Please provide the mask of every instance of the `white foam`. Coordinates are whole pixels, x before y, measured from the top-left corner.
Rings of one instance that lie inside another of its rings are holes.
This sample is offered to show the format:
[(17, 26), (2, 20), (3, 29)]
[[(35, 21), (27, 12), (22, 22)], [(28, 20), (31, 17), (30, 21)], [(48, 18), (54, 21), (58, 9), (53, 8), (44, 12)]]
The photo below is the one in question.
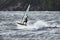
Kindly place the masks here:
[(43, 27), (44, 26), (46, 26), (44, 27), (49, 26), (47, 22), (39, 20), (39, 22), (38, 20), (35, 24), (34, 22), (34, 26), (38, 26)]
[(30, 26), (29, 22), (27, 26), (23, 25), (21, 25), (17, 24), (17, 29), (21, 29), (28, 30), (36, 30), (42, 27), (48, 27), (49, 25), (48, 26), (47, 22), (39, 20), (40, 21), (38, 21), (31, 25)]

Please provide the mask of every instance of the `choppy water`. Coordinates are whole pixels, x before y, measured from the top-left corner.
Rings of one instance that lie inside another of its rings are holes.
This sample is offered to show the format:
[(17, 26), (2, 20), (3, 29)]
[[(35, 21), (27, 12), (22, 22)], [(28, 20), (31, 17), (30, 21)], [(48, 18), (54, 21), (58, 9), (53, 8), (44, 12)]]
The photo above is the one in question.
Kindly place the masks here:
[[(18, 11), (13, 11), (15, 12), (11, 11), (9, 12), (5, 11), (7, 12), (0, 11), (0, 40), (60, 40), (60, 12), (56, 11), (55, 12), (53, 11), (54, 12), (50, 11), (34, 11), (28, 12), (29, 19), (29, 23), (28, 26), (27, 26), (23, 27), (25, 26), (20, 26), (20, 28), (17, 24), (17, 22), (21, 20), (25, 12), (21, 11), (20, 12)], [(55, 27), (56, 26), (58, 27)], [(22, 28), (21, 29), (21, 27), (22, 27)], [(26, 27), (26, 28), (25, 29), (25, 27)]]

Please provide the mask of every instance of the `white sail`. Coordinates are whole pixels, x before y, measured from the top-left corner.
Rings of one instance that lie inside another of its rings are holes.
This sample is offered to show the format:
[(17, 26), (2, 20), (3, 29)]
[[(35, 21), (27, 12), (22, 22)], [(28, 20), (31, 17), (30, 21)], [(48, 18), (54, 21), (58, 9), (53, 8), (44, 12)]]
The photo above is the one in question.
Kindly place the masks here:
[(27, 9), (24, 15), (25, 16), (27, 16), (28, 12), (29, 12), (30, 4), (29, 4)]
[(23, 24), (25, 19), (26, 18), (29, 11), (30, 5), (28, 5), (28, 7), (23, 17), (22, 22)]
[(27, 12), (28, 12), (30, 7), (30, 3), (26, 11)]

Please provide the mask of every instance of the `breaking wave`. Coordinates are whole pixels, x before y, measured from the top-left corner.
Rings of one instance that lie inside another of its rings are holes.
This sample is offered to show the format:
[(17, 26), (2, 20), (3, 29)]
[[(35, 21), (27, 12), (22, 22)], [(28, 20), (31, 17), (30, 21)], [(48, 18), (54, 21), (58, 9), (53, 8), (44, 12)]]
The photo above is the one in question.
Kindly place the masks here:
[(47, 22), (39, 20), (40, 21), (36, 21), (36, 22), (32, 24), (28, 24), (31, 22), (28, 22), (27, 26), (17, 24), (17, 29), (21, 29), (28, 30), (38, 30), (40, 28), (44, 27), (48, 27), (49, 25)]
[(34, 22), (36, 23), (30, 24), (30, 20), (27, 25), (27, 26), (17, 24), (17, 29), (29, 30), (36, 30), (46, 27), (46, 28), (49, 27), (49, 28), (52, 27), (60, 27), (60, 25), (55, 24), (57, 23), (51, 24), (48, 22), (43, 21), (41, 20), (37, 20), (39, 21)]

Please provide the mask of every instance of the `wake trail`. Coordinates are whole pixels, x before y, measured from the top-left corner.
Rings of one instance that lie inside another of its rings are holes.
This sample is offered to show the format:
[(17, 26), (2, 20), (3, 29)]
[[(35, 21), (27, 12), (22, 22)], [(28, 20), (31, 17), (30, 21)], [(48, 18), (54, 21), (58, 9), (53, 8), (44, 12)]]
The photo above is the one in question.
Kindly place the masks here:
[(35, 23), (31, 25), (30, 26), (29, 21), (27, 25), (28, 26), (20, 25), (16, 23), (17, 27), (17, 29), (21, 29), (28, 30), (35, 30), (39, 29), (43, 27), (49, 27), (49, 24), (48, 23), (44, 21), (39, 20), (35, 22)]

